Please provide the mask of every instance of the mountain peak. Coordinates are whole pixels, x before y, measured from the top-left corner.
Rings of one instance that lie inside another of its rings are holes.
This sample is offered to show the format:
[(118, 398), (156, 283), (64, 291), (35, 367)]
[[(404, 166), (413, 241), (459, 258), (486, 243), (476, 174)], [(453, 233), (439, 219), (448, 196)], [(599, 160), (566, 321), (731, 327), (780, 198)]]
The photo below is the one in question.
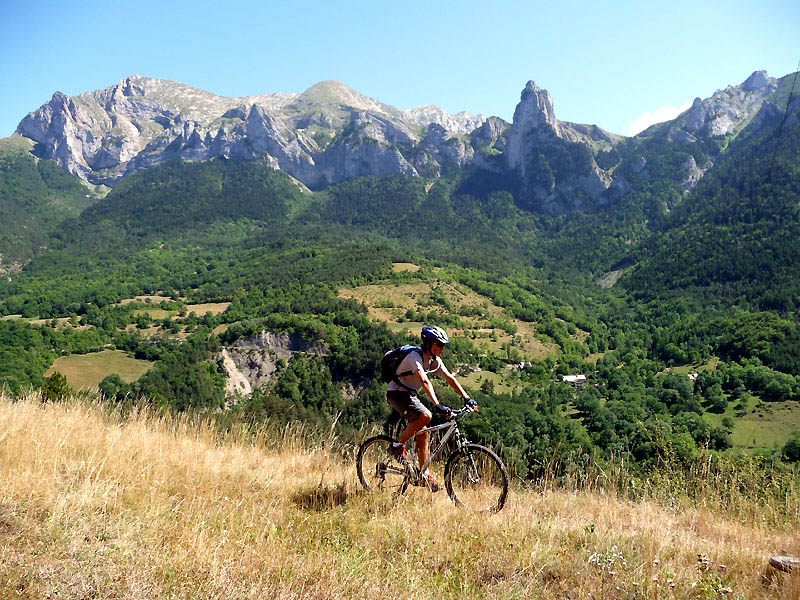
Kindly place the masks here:
[(724, 89), (718, 90), (709, 98), (704, 99), (696, 98), (690, 109), (680, 116), (668, 127), (673, 130), (670, 134), (671, 138), (684, 135), (675, 131), (682, 130), (694, 136), (700, 134), (715, 137), (729, 135), (750, 121), (760, 110), (764, 101), (778, 88), (778, 80), (768, 76), (765, 70), (754, 71), (742, 84), (735, 86), (728, 86)]
[(358, 108), (370, 100), (355, 90), (346, 85), (339, 80), (333, 79), (323, 81), (315, 84), (300, 94), (300, 98), (317, 103), (329, 104), (330, 103), (354, 106)]
[(304, 94), (327, 94), (352, 93), (356, 90), (354, 90), (337, 79), (326, 79), (325, 81), (321, 81), (313, 85), (304, 92)]
[(340, 90), (352, 92), (352, 88), (351, 88), (338, 79), (329, 79), (317, 83), (308, 88), (304, 93), (320, 92), (321, 91), (335, 91)]
[(539, 87), (533, 80), (529, 80), (521, 94), (520, 101), (516, 108), (514, 115), (514, 124), (518, 126), (524, 124), (525, 129), (538, 129), (544, 127), (559, 136), (558, 122), (555, 116), (554, 106), (552, 98), (548, 91)]
[(529, 80), (526, 85), (522, 93), (525, 94), (525, 92), (532, 92), (536, 93), (544, 91), (532, 80)]
[(741, 87), (746, 91), (753, 91), (761, 89), (769, 85), (775, 81), (774, 78), (769, 77), (765, 70), (754, 71), (743, 83)]

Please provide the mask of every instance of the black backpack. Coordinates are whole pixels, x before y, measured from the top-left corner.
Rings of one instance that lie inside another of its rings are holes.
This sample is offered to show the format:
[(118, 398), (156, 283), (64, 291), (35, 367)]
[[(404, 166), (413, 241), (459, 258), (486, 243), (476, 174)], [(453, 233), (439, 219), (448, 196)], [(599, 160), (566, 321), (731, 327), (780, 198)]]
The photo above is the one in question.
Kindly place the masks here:
[(406, 373), (398, 374), (397, 370), (401, 362), (412, 352), (417, 351), (422, 357), (422, 349), (416, 346), (410, 345), (405, 345), (386, 352), (380, 362), (380, 368), (381, 380), (386, 383), (393, 381), (403, 385), (398, 379), (399, 375), (409, 375), (411, 371)]

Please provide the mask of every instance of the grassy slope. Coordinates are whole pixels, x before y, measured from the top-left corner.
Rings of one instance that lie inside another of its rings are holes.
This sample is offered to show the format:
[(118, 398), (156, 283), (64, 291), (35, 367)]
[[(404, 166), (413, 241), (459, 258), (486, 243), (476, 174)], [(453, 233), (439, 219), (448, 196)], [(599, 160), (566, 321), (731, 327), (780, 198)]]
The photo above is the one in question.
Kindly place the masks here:
[[(152, 363), (130, 357), (126, 352), (119, 350), (107, 350), (100, 352), (66, 355), (56, 359), (44, 375), (49, 376), (58, 371), (66, 376), (68, 384), (75, 390), (92, 389), (96, 391), (99, 383), (108, 375), (117, 374), (126, 382), (130, 383), (137, 380), (152, 367)], [(185, 305), (188, 313), (194, 312), (200, 316), (209, 312), (216, 315), (228, 308), (230, 302)], [(134, 309), (133, 315), (146, 314), (152, 319), (174, 318), (178, 323), (182, 320), (177, 311), (169, 311), (157, 308)], [(182, 332), (171, 335), (158, 326), (137, 330), (146, 337), (157, 335), (168, 337), (186, 338), (188, 334)], [(31, 320), (32, 323), (48, 327), (52, 320)], [(171, 299), (164, 296), (149, 296), (159, 301)], [(58, 319), (60, 327), (66, 327), (65, 319)], [(126, 304), (137, 299), (125, 299), (120, 304)], [(136, 326), (128, 326), (129, 331), (137, 331)]]
[[(787, 443), (792, 433), (800, 427), (800, 402), (795, 401), (773, 402), (762, 402), (757, 399), (751, 399), (742, 413), (737, 407), (738, 401), (729, 398), (729, 403), (724, 413), (704, 412), (703, 417), (715, 426), (721, 425), (723, 418), (727, 417), (734, 420), (735, 425), (732, 431), (731, 442), (734, 451), (770, 450), (776, 447), (781, 448)], [(695, 372), (699, 373), (716, 369), (720, 359), (715, 358), (704, 364), (670, 367), (668, 371), (687, 375)]]
[(45, 372), (45, 376), (49, 376), (58, 371), (66, 376), (68, 384), (76, 390), (91, 388), (96, 390), (99, 383), (107, 376), (114, 373), (118, 374), (126, 382), (135, 381), (151, 368), (152, 364), (150, 362), (129, 357), (127, 353), (121, 350), (106, 350), (101, 352), (63, 356), (55, 360), (54, 364)]
[(766, 402), (750, 401), (742, 416), (738, 415), (735, 406), (736, 402), (730, 402), (724, 414), (705, 413), (706, 419), (716, 425), (720, 424), (723, 418), (727, 416), (734, 419), (736, 424), (732, 433), (732, 440), (734, 450), (770, 449), (776, 446), (780, 448), (786, 444), (791, 434), (800, 428), (800, 402), (795, 401), (775, 402)]
[(770, 554), (800, 554), (798, 498), (793, 496), (794, 516), (779, 523), (747, 511), (692, 509), (649, 501), (631, 502), (591, 490), (548, 490), (541, 494), (515, 488), (508, 506), (499, 514), (486, 519), (456, 510), (444, 495), (421, 493), (402, 500), (360, 494), (351, 463), (303, 441), (302, 431), (264, 431), (254, 438), (232, 435), (222, 441), (208, 424), (193, 425), (143, 413), (126, 419), (104, 417), (100, 409), (72, 403), (43, 405), (34, 399), (13, 402), (0, 398), (0, 533), (0, 598), (83, 597), (124, 598), (321, 598), (344, 597), (373, 598), (718, 598), (798, 598), (800, 578), (787, 578), (764, 587), (760, 577)]
[[(454, 307), (454, 311), (467, 306), (481, 307), (485, 317), (468, 316), (460, 318), (465, 327), (448, 329), (452, 336), (470, 338), (478, 349), (487, 354), (502, 354), (505, 346), (511, 344), (519, 353), (520, 359), (529, 360), (557, 354), (558, 348), (551, 342), (544, 342), (538, 338), (535, 324), (525, 322), (510, 316), (505, 309), (494, 304), (490, 298), (481, 295), (465, 286), (454, 281), (439, 269), (434, 275), (422, 276), (401, 282), (383, 282), (338, 290), (341, 298), (353, 298), (365, 304), (372, 318), (386, 323), (391, 330), (397, 332), (406, 331), (418, 335), (424, 323), (406, 320), (404, 316), (409, 309), (427, 314), (432, 311), (442, 314), (454, 314), (432, 300), (434, 293), (444, 298)], [(513, 381), (506, 375), (485, 371), (477, 371), (458, 375), (462, 384), (470, 388), (480, 388), (483, 381), (491, 381), (497, 393), (510, 393), (520, 385), (519, 380)], [(487, 319), (495, 319), (511, 324), (517, 331), (517, 335), (513, 336), (489, 323)], [(419, 267), (410, 263), (393, 263), (394, 272), (417, 272)]]

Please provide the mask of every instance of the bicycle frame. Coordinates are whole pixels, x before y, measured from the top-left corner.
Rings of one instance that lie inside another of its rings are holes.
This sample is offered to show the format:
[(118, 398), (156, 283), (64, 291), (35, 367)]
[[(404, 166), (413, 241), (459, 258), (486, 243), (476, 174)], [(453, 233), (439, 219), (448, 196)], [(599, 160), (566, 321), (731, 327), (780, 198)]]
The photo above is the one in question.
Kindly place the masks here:
[[(452, 420), (442, 424), (423, 428), (416, 433), (415, 437), (421, 434), (448, 428), (447, 432), (443, 436), (440, 442), (436, 448), (429, 452), (428, 458), (425, 462), (419, 469), (419, 473), (424, 473), (432, 461), (442, 450), (446, 444), (454, 434), (460, 433), (457, 426), (457, 421), (454, 417)], [(412, 462), (412, 467), (416, 468)]]

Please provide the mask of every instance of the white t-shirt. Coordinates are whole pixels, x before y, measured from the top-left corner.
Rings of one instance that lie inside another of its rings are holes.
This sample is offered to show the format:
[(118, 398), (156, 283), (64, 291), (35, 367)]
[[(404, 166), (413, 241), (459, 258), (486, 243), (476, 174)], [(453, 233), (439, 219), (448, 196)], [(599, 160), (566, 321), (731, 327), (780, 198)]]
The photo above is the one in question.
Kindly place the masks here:
[(397, 369), (397, 373), (410, 373), (407, 375), (397, 377), (406, 387), (401, 386), (395, 381), (388, 382), (387, 391), (404, 391), (409, 392), (409, 389), (416, 391), (422, 386), (418, 379), (412, 375), (422, 370), (429, 376), (450, 374), (439, 357), (433, 356), (423, 365), (423, 359), (420, 353), (416, 351), (411, 351), (400, 363)]

